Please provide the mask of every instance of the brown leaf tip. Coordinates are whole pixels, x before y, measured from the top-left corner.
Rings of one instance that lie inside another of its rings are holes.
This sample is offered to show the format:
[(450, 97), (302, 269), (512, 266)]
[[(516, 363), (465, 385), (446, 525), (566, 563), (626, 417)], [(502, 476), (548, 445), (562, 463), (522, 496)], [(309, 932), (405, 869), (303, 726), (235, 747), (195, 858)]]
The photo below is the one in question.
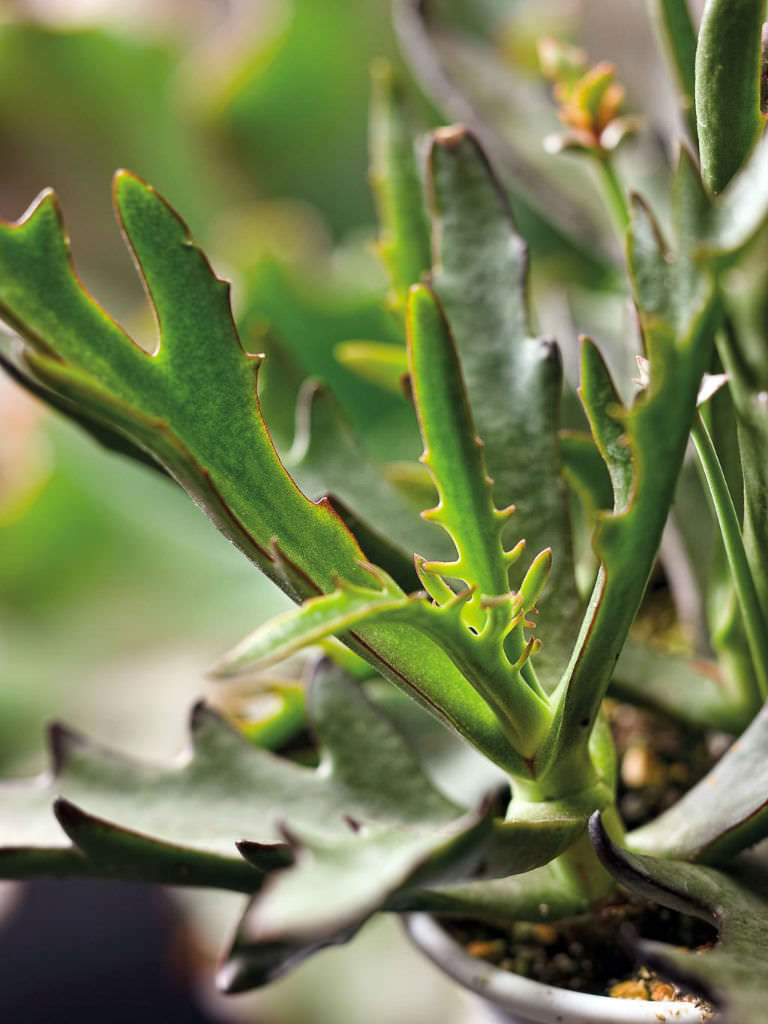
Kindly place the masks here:
[(433, 136), (435, 143), (447, 148), (456, 148), (463, 142), (467, 134), (467, 130), (464, 126), (459, 124), (437, 128), (434, 132)]

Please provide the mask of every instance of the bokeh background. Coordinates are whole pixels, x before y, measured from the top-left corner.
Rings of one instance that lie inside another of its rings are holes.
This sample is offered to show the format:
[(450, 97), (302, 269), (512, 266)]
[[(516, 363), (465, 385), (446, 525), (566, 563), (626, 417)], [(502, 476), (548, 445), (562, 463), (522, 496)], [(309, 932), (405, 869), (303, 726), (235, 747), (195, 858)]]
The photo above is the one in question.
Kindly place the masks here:
[[(184, 216), (220, 274), (232, 279), (235, 308), (246, 344), (253, 349), (266, 324), (277, 329), (307, 373), (322, 377), (334, 389), (371, 452), (389, 460), (416, 457), (416, 437), (392, 428), (408, 414), (400, 400), (353, 376), (334, 359), (334, 346), (348, 339), (389, 340), (394, 328), (382, 305), (387, 283), (373, 250), (374, 210), (367, 182), (366, 125), (370, 60), (383, 55), (398, 60), (388, 0), (0, 0), (0, 218), (16, 219), (43, 187), (54, 186), (61, 199), (80, 274), (89, 288), (136, 337), (151, 346), (154, 323), (111, 213), (109, 181), (115, 168), (126, 167), (148, 179)], [(187, 708), (207, 690), (203, 672), (236, 639), (283, 605), (284, 598), (231, 548), (182, 494), (155, 475), (108, 453), (0, 377), (0, 769), (4, 775), (26, 774), (44, 767), (44, 723), (58, 718), (141, 757), (171, 758), (184, 746)], [(286, 1024), (433, 1022), (464, 1024), (476, 1018), (454, 989), (411, 952), (394, 921), (376, 921), (347, 949), (327, 952), (263, 993), (223, 1001), (212, 991), (213, 964), (236, 919), (240, 897), (217, 894), (157, 894), (135, 887), (40, 884), (26, 887), (4, 884), (0, 938), (0, 1006), (6, 1019), (33, 1021), (247, 1021)], [(678, 118), (665, 76), (652, 70), (657, 59), (642, 0), (485, 0), (457, 5), (441, 0), (448, 13), (493, 30), (485, 38), (500, 66), (513, 68), (520, 91), (509, 99), (530, 113), (522, 142), (539, 161), (549, 92), (535, 65), (535, 39), (546, 31), (581, 42), (594, 59), (613, 58), (633, 104), (648, 117), (645, 186), (654, 189), (654, 168)], [(540, 275), (540, 320), (563, 343), (567, 366), (578, 329), (595, 328), (617, 362), (623, 359), (624, 301), (574, 262), (566, 296), (560, 275)], [(573, 184), (567, 164), (551, 172), (570, 182), (571, 201), (591, 211), (596, 204), (588, 182)], [(531, 243), (546, 267), (547, 239), (533, 224)], [(438, 117), (430, 102), (415, 100), (425, 125)], [(592, 324), (580, 322), (588, 296)]]

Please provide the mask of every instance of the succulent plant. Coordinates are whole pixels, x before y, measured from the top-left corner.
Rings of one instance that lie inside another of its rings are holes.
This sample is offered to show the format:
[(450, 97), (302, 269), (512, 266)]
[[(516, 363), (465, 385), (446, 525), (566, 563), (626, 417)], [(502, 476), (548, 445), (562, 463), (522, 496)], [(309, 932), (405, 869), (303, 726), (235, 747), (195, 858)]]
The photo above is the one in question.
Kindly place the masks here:
[[(2, 362), (11, 376), (108, 446), (174, 479), (230, 541), (297, 604), (235, 646), (213, 670), (223, 685), (310, 647), (323, 650), (313, 666), (303, 711), (316, 739), (318, 764), (309, 767), (258, 744), (264, 733), (237, 727), (203, 704), (193, 709), (187, 760), (166, 768), (135, 763), (59, 726), (49, 733), (51, 768), (44, 776), (0, 786), (0, 875), (6, 878), (86, 875), (234, 889), (251, 897), (219, 975), (223, 989), (237, 991), (269, 981), (321, 947), (348, 940), (374, 912), (421, 910), (494, 922), (550, 920), (587, 912), (613, 896), (618, 884), (716, 923), (722, 934), (714, 951), (701, 955), (642, 945), (645, 961), (709, 994), (734, 1022), (759, 1021), (764, 998), (768, 876), (760, 851), (742, 853), (768, 835), (765, 698), (768, 691), (768, 548), (765, 523), (768, 390), (762, 254), (768, 216), (768, 145), (759, 141), (762, 1), (708, 0), (697, 40), (684, 3), (661, 0), (655, 5), (692, 129), (672, 171), (669, 228), (664, 233), (646, 200), (626, 196), (613, 161), (621, 94), (607, 65), (590, 72), (572, 52), (546, 45), (545, 64), (575, 135), (564, 145), (599, 163), (606, 199), (626, 248), (626, 280), (642, 340), (639, 380), (615, 383), (598, 345), (582, 340), (579, 389), (585, 429), (560, 431), (563, 370), (557, 343), (537, 336), (528, 298), (528, 252), (484, 147), (470, 128), (455, 125), (430, 132), (422, 169), (399, 81), (383, 66), (375, 71), (372, 119), (372, 176), (382, 224), (380, 252), (392, 276), (388, 305), (403, 343), (347, 342), (338, 349), (341, 361), (411, 402), (423, 443), (422, 462), (393, 470), (371, 458), (355, 439), (328, 388), (300, 380), (278, 337), (265, 336), (264, 384), (257, 398), (263, 358), (244, 349), (232, 317), (229, 293), (166, 200), (127, 171), (114, 178), (114, 207), (157, 316), (158, 349), (146, 353), (99, 307), (77, 278), (56, 198), (46, 191), (17, 223), (0, 225), (0, 315), (13, 334), (2, 338)], [(720, 531), (706, 586), (714, 658), (677, 656), (629, 637), (657, 557), (692, 436)], [(602, 702), (612, 685), (621, 698), (656, 707), (689, 726), (742, 734), (709, 774), (660, 817), (626, 834), (617, 805), (617, 762)], [(462, 790), (453, 787), (451, 764), (467, 756), (467, 742), (476, 752)], [(438, 718), (442, 761), (419, 743)], [(395, 691), (415, 700), (410, 738), (394, 722), (408, 713)], [(297, 719), (295, 691), (283, 694), (288, 733)], [(412, 31), (416, 8), (403, 2), (400, 20)], [(296, 402), (296, 436), (285, 425), (285, 407)], [(569, 267), (579, 246), (565, 238)]]

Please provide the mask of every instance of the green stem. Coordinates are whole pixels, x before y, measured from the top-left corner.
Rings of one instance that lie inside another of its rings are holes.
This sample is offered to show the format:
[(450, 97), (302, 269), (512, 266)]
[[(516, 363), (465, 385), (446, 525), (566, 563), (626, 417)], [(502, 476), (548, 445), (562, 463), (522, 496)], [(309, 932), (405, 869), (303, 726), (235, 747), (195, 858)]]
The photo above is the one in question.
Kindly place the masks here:
[(697, 413), (692, 430), (692, 437), (718, 522), (742, 613), (750, 651), (753, 659), (761, 704), (768, 696), (768, 633), (745, 551), (741, 529), (737, 515), (718, 456), (709, 433), (701, 417)]
[(620, 180), (610, 153), (595, 153), (596, 160), (608, 208), (622, 244), (629, 224), (629, 208), (624, 188)]
[[(595, 904), (607, 898), (616, 891), (617, 885), (615, 880), (602, 865), (596, 854), (588, 833), (585, 831), (566, 851), (552, 862), (553, 867), (560, 876), (563, 887), (572, 892), (583, 894), (591, 904)], [(602, 809), (602, 819), (612, 839), (623, 845), (625, 830), (614, 804)]]

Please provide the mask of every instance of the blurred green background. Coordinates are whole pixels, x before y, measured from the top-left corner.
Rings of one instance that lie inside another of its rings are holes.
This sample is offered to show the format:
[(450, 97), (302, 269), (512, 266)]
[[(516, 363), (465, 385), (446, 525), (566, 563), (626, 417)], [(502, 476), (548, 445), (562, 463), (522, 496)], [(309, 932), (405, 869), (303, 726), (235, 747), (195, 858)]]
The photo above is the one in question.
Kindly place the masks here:
[[(349, 339), (397, 340), (398, 328), (383, 304), (387, 283), (373, 251), (374, 209), (367, 182), (367, 110), (370, 61), (383, 55), (398, 59), (387, 0), (58, 0), (56, 0), (0, 3), (0, 218), (16, 219), (42, 188), (53, 185), (60, 196), (79, 272), (93, 293), (144, 345), (152, 346), (153, 322), (110, 209), (109, 178), (124, 166), (147, 178), (182, 213), (220, 274), (233, 280), (233, 300), (245, 344), (255, 350), (266, 327), (277, 330), (303, 371), (326, 379), (372, 453), (388, 459), (415, 458), (419, 450), (407, 405), (342, 369), (333, 356), (334, 345)], [(138, 755), (168, 758), (183, 748), (187, 707), (206, 690), (204, 671), (232, 642), (283, 605), (284, 599), (223, 540), (173, 484), (106, 452), (2, 379), (0, 397), (0, 768), (7, 775), (43, 767), (42, 726), (56, 717)], [(303, 1024), (414, 1021), (458, 1024), (475, 1019), (455, 991), (409, 951), (394, 924), (375, 923), (349, 948), (324, 954), (265, 993), (226, 1003), (213, 996), (210, 961), (235, 921), (239, 897), (192, 893), (181, 898), (204, 962), (200, 986), (218, 1018)], [(474, 33), (492, 25), (493, 58), (512, 66), (539, 110), (549, 110), (548, 92), (534, 68), (535, 39), (552, 31), (586, 43), (594, 57), (613, 56), (630, 88), (659, 90), (658, 96), (642, 96), (647, 111), (662, 111), (653, 130), (667, 134), (675, 117), (663, 75), (647, 76), (653, 52), (642, 4), (573, 0), (486, 0), (476, 3), (441, 1), (443, 13)], [(606, 343), (622, 359), (623, 303), (594, 269), (573, 264), (568, 295), (542, 273), (540, 321), (563, 345), (568, 369), (584, 297)], [(549, 236), (533, 223), (529, 240), (545, 266)], [(538, 155), (543, 126), (534, 122), (525, 146)], [(595, 206), (588, 182), (581, 187), (585, 209)], [(416, 102), (425, 122), (435, 114), (428, 102)]]

